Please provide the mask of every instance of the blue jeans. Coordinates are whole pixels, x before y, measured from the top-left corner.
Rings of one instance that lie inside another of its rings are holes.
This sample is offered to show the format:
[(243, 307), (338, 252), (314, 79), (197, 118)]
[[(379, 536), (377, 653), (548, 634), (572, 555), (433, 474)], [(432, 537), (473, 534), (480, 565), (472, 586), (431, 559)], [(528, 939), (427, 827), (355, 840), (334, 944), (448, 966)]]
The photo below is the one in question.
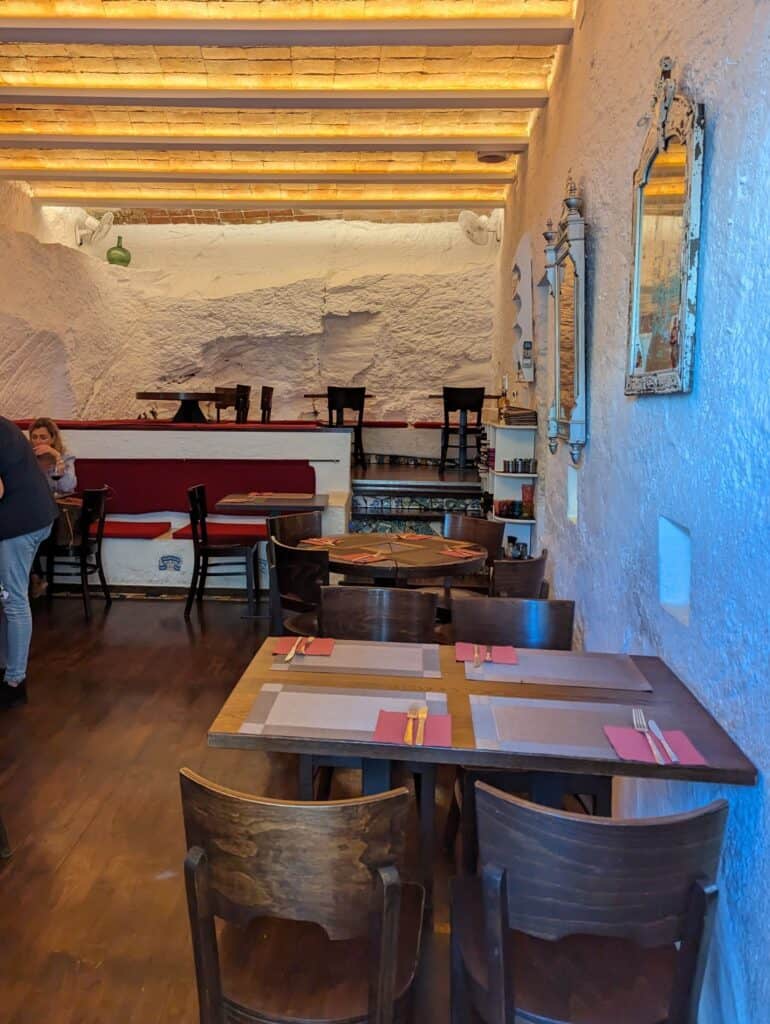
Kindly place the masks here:
[(1, 607), (0, 624), (0, 666), (5, 666), (5, 681), (11, 683), (18, 683), (25, 679), (32, 632), (32, 619), (28, 593), (29, 587), (29, 575), (33, 560), (39, 546), (51, 533), (51, 525), (37, 531), (10, 539), (0, 540), (0, 582), (8, 593), (8, 597)]

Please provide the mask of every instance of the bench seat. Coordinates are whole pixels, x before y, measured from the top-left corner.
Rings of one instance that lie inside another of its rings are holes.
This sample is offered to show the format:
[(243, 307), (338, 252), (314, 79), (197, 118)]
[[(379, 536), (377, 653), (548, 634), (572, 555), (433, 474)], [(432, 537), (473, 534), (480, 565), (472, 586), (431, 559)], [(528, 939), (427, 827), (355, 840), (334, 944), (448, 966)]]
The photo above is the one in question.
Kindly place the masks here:
[[(254, 524), (213, 522), (209, 520), (207, 524), (208, 539), (211, 543), (238, 544), (252, 546), (260, 541), (267, 540), (268, 534), (267, 525), (263, 523)], [(189, 524), (173, 532), (172, 537), (178, 540), (192, 540), (192, 526)]]
[[(141, 539), (154, 540), (171, 530), (171, 521), (134, 521), (106, 520), (103, 535), (105, 539)], [(96, 524), (93, 524), (90, 532), (92, 536), (96, 534)]]

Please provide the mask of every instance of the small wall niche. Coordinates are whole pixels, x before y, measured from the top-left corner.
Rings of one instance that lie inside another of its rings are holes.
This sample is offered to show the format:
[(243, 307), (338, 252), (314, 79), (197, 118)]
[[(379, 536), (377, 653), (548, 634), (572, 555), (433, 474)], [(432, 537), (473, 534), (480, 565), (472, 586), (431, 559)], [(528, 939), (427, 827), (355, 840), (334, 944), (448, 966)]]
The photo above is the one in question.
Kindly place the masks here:
[(692, 551), (690, 530), (665, 516), (661, 515), (658, 518), (658, 558), (659, 598), (661, 606), (670, 614), (685, 625), (689, 625), (690, 615)]
[(567, 493), (566, 497), (567, 517), (569, 521), (576, 524), (578, 521), (578, 469), (571, 465), (567, 467)]

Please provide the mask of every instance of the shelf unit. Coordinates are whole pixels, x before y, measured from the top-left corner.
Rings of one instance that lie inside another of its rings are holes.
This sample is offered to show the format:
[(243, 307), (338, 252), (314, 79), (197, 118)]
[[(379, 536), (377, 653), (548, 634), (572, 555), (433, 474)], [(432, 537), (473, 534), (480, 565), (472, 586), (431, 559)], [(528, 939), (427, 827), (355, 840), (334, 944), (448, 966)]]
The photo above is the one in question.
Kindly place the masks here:
[[(537, 435), (537, 426), (509, 425), (485, 421), (484, 426), (489, 442), (489, 448), (495, 450), (495, 463), (493, 467), (481, 471), (482, 486), (492, 494), (493, 502), (504, 500), (521, 500), (523, 484), (529, 481), (537, 482), (538, 473), (506, 473), (501, 470), (505, 461), (516, 459), (531, 459), (535, 457), (535, 446)], [(530, 553), (534, 552), (536, 519), (514, 519), (491, 514), (491, 519), (505, 523), (505, 537), (515, 536), (520, 542), (527, 543)]]

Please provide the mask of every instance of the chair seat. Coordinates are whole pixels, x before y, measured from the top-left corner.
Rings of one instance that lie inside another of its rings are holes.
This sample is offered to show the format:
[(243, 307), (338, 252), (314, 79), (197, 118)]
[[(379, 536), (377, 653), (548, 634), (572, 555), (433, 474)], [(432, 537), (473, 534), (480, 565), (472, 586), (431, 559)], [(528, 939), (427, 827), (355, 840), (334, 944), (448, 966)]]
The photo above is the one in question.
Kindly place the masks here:
[[(223, 991), (230, 1021), (269, 1020), (346, 1024), (367, 1021), (370, 967), (368, 941), (359, 939), (331, 941), (320, 926), (311, 923), (261, 918), (244, 927), (219, 922), (218, 941)], [(404, 1002), (414, 980), (419, 956), (423, 907), (423, 890), (415, 884), (403, 884), (402, 889), (395, 999)]]
[[(513, 963), (517, 1021), (552, 1024), (665, 1024), (677, 955), (674, 946), (649, 950), (613, 937), (575, 936), (552, 942), (512, 932)], [(472, 996), (483, 1018), (490, 1020), (487, 958), (486, 954), (481, 881), (476, 877), (457, 879), (453, 885), (453, 921)]]
[(296, 612), (284, 613), (283, 620), (283, 625), (286, 632), (292, 635), (299, 636), (318, 636), (319, 632), (318, 614), (317, 611), (304, 611)]
[[(230, 544), (252, 546), (259, 541), (267, 539), (267, 526), (263, 523), (256, 524), (238, 523), (219, 523), (208, 521), (207, 526), (207, 532), (210, 544)], [(188, 525), (175, 531), (172, 535), (174, 539), (192, 539), (192, 525)]]

